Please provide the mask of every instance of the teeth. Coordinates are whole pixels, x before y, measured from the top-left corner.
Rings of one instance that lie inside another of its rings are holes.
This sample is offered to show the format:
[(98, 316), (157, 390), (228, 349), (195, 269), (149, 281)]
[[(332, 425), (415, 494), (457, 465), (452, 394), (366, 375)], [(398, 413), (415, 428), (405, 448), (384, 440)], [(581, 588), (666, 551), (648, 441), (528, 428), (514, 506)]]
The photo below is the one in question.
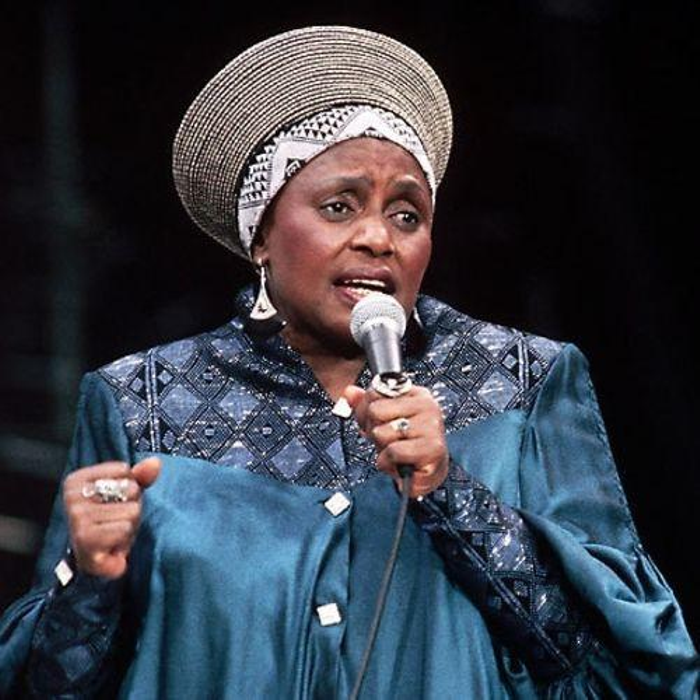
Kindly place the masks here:
[(347, 285), (354, 286), (360, 286), (380, 291), (385, 290), (387, 285), (383, 282), (378, 280), (362, 279), (353, 279), (346, 282)]

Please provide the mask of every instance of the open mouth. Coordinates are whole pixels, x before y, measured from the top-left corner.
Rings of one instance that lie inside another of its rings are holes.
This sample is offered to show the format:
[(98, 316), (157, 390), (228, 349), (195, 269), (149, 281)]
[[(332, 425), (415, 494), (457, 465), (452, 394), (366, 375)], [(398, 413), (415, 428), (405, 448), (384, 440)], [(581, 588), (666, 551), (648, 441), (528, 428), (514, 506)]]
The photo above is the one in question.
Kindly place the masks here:
[(358, 278), (344, 279), (336, 282), (336, 286), (342, 287), (352, 291), (356, 296), (363, 297), (374, 292), (389, 294), (394, 293), (393, 285), (386, 281), (374, 279)]
[(371, 268), (359, 266), (352, 268), (348, 268), (334, 280), (334, 285), (341, 290), (344, 295), (355, 303), (369, 294), (374, 293), (382, 293), (392, 295), (396, 292), (396, 285), (391, 271), (387, 268)]

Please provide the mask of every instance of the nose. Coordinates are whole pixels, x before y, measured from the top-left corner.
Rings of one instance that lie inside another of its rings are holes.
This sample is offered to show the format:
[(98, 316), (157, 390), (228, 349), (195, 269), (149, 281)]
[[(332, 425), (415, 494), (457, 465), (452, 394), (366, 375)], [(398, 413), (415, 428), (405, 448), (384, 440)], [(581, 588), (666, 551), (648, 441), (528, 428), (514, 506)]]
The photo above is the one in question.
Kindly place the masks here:
[(373, 257), (383, 257), (393, 255), (395, 251), (393, 237), (388, 224), (382, 216), (366, 216), (357, 222), (351, 242), (353, 249), (365, 251)]

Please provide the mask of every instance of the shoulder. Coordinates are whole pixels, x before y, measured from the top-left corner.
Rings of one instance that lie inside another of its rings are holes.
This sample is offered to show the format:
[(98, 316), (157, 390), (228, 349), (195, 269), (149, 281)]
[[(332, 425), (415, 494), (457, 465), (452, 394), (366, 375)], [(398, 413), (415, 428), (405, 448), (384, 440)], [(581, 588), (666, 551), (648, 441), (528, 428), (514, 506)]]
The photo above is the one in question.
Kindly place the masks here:
[(95, 373), (116, 389), (122, 389), (128, 386), (139, 395), (145, 389), (142, 385), (148, 371), (160, 381), (167, 383), (173, 374), (182, 372), (208, 356), (212, 357), (233, 352), (240, 348), (242, 342), (239, 322), (234, 320), (214, 330), (155, 346), (117, 359), (97, 369)]
[(176, 375), (186, 372), (197, 365), (211, 360), (234, 357), (249, 345), (243, 332), (243, 318), (247, 316), (247, 310), (252, 304), (252, 288), (248, 286), (240, 290), (235, 301), (236, 314), (229, 322), (212, 330), (185, 338), (162, 344), (117, 359), (99, 368), (95, 373), (116, 390), (122, 390), (129, 386), (137, 395), (143, 395), (148, 381), (157, 381), (167, 383)]
[(569, 344), (503, 325), (473, 318), (432, 297), (421, 296), (417, 308), (427, 340), (424, 357), (447, 388), (459, 389), (468, 396), (473, 420), (514, 408), (528, 408), (536, 396), (547, 375)]
[(455, 309), (446, 303), (426, 295), (421, 295), (417, 305), (418, 312), (425, 329), (429, 336), (434, 336), (439, 339), (452, 335), (474, 341), (482, 349), (492, 355), (498, 355), (503, 349), (516, 344), (525, 344), (547, 364), (561, 352), (567, 343), (503, 325), (475, 318)]
[(97, 369), (92, 375), (117, 404), (123, 422), (135, 450), (153, 450), (157, 442), (194, 412), (204, 403), (208, 392), (223, 381), (223, 369), (228, 358), (234, 357), (243, 350), (244, 341), (239, 322), (235, 317), (232, 321), (214, 330), (152, 347), (120, 358)]

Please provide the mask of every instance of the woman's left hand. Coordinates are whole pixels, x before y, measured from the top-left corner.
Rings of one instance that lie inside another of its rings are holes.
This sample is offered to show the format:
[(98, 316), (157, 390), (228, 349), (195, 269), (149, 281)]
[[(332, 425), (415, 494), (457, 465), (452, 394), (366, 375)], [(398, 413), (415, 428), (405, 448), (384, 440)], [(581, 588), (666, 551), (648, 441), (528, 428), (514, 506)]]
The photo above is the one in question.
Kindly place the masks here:
[(449, 462), (442, 411), (436, 400), (426, 388), (415, 386), (404, 395), (394, 398), (386, 398), (372, 390), (367, 390), (351, 385), (346, 388), (343, 395), (350, 405), (364, 435), (374, 442), (378, 452), (377, 467), (392, 477), (400, 485), (401, 480), (397, 471), (397, 465), (406, 464), (414, 466), (414, 479), (410, 496), (414, 498), (428, 494), (440, 486), (447, 476)]

